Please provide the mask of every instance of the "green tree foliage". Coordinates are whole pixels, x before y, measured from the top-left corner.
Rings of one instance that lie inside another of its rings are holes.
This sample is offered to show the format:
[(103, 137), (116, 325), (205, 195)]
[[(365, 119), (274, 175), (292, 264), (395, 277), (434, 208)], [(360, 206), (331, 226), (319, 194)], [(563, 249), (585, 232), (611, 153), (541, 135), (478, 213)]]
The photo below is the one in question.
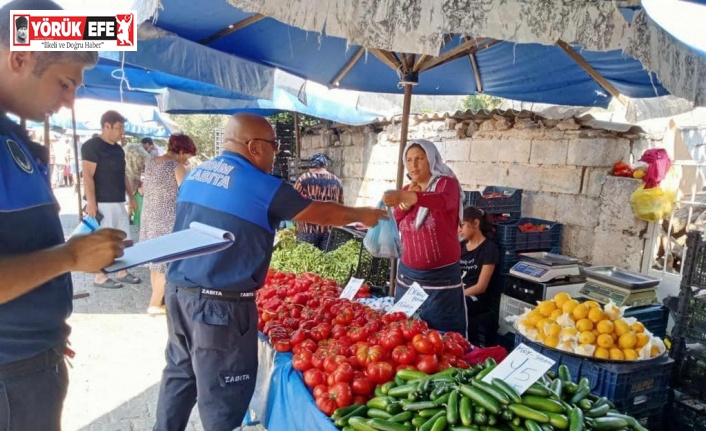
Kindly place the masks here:
[(500, 107), (502, 100), (501, 98), (483, 94), (476, 95), (470, 95), (466, 97), (463, 101), (463, 108), (467, 110), (471, 110), (475, 112), (482, 110), (492, 110)]
[(184, 134), (192, 138), (198, 150), (198, 156), (203, 159), (209, 159), (215, 156), (215, 131), (224, 127), (229, 116), (221, 115), (215, 115), (195, 114), (193, 115), (173, 115), (171, 117), (179, 126)]

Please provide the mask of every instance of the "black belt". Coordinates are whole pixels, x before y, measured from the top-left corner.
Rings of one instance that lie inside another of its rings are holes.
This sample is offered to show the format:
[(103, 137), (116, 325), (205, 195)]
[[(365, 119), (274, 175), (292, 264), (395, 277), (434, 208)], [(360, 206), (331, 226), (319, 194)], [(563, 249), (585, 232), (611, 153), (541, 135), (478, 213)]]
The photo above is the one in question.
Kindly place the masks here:
[(29, 358), (4, 364), (0, 364), (0, 380), (10, 378), (19, 377), (48, 369), (57, 366), (63, 359), (66, 352), (66, 347), (62, 345), (53, 348)]
[(176, 286), (178, 291), (183, 291), (189, 294), (199, 296), (203, 298), (235, 302), (246, 301), (255, 301), (255, 291), (247, 292), (237, 292), (197, 287), (190, 287)]

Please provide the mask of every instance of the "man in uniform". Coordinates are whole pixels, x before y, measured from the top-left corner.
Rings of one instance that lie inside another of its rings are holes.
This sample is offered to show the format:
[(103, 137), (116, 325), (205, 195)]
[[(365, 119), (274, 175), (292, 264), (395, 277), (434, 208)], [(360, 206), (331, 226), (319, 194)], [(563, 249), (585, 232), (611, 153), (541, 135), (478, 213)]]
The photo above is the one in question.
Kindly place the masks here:
[(343, 225), (357, 221), (373, 227), (387, 212), (372, 208), (351, 208), (332, 202), (315, 202), (302, 197), (294, 188), (270, 174), (279, 148), (272, 126), (262, 117), (251, 114), (239, 114), (230, 118), (225, 133), (224, 151), (221, 155), (198, 166), (182, 183), (177, 203), (175, 231), (186, 229), (193, 220), (233, 232), (236, 239), (234, 245), (220, 252), (172, 263), (168, 268), (165, 300), (168, 320), (167, 366), (164, 371), (159, 394), (155, 431), (184, 431), (192, 409), (197, 401), (204, 429), (211, 431), (229, 431), (240, 427), (254, 391), (257, 371), (257, 336), (258, 330), (255, 291), (263, 285), (272, 255), (275, 229), (283, 220), (331, 225)]
[(67, 370), (63, 360), (70, 329), (65, 321), (71, 312), (73, 291), (70, 271), (98, 271), (122, 255), (124, 234), (114, 229), (70, 239), (66, 244), (46, 170), (48, 154), (43, 147), (30, 141), (25, 131), (5, 115), (11, 113), (23, 118), (40, 121), (63, 106), (72, 107), (76, 89), (81, 83), (84, 68), (93, 66), (98, 59), (95, 52), (30, 52), (10, 51), (11, 26), (10, 11), (14, 9), (45, 10), (59, 10), (59, 6), (48, 0), (15, 0), (0, 8), (0, 126), (0, 275), (0, 389), (0, 423), (3, 430), (16, 431), (59, 431), (61, 427), (61, 412), (68, 384)]

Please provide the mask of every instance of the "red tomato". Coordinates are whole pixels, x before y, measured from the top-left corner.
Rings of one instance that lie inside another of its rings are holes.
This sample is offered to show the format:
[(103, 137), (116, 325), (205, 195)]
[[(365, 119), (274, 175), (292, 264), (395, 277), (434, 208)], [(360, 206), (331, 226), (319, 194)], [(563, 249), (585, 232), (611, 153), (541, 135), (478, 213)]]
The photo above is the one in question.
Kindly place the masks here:
[(423, 354), (418, 356), (418, 359), (415, 365), (418, 370), (428, 374), (432, 374), (436, 372), (439, 364), (437, 356), (433, 354)]
[(324, 359), (323, 364), (323, 368), (325, 372), (329, 373), (333, 373), (337, 369), (339, 365), (344, 363), (348, 363), (348, 357), (341, 355), (336, 355), (332, 356), (329, 356)]
[(327, 394), (315, 399), (316, 406), (327, 416), (331, 416), (338, 407), (335, 398), (331, 399)]
[(417, 369), (412, 365), (411, 365), (399, 364), (401, 365), (397, 365), (396, 370), (397, 371), (404, 369), (408, 369), (415, 370)]
[(389, 328), (381, 333), (380, 340), (380, 345), (388, 350), (391, 350), (405, 342), (402, 332), (399, 328)]
[(359, 347), (356, 353), (356, 357), (360, 365), (364, 367), (371, 363), (382, 361), (387, 357), (387, 353), (382, 346), (372, 345), (374, 346), (363, 347)]
[(326, 379), (321, 371), (315, 368), (310, 368), (303, 373), (304, 380), (306, 385), (311, 388), (315, 387), (318, 385), (324, 384)]
[(434, 353), (434, 346), (425, 336), (421, 334), (416, 334), (413, 338), (412, 342), (415, 350), (420, 353), (425, 354), (429, 354)]
[(394, 367), (388, 362), (381, 362), (369, 363), (366, 367), (366, 374), (370, 381), (377, 384), (382, 384), (392, 379), (394, 375)]
[(344, 382), (348, 383), (352, 381), (354, 371), (352, 365), (347, 362), (338, 365), (338, 367), (334, 370), (332, 374), (334, 382)]
[(311, 328), (311, 337), (316, 341), (321, 341), (326, 339), (330, 337), (331, 331), (331, 325), (327, 323), (321, 323)]
[(274, 347), (277, 352), (286, 352), (291, 351), (292, 347), (290, 341), (288, 340), (281, 340), (274, 343)]
[(415, 319), (407, 319), (403, 324), (401, 328), (404, 338), (408, 341), (412, 341), (415, 335), (422, 333), (426, 328), (423, 327), (422, 321)]
[(306, 350), (303, 350), (293, 356), (292, 360), (292, 364), (293, 368), (299, 371), (305, 371), (312, 368), (312, 357), (313, 357), (312, 353)]
[(369, 320), (364, 326), (368, 331), (369, 334), (375, 333), (382, 329), (384, 327), (384, 323), (380, 319), (377, 319), (373, 320)]
[(359, 395), (354, 395), (352, 402), (352, 404), (366, 404), (366, 403), (368, 400), (369, 399), (365, 396)]
[(429, 330), (426, 335), (427, 339), (431, 342), (434, 348), (434, 352), (439, 355), (443, 353), (444, 349), (444, 345), (443, 340), (439, 332), (435, 330)]
[(456, 357), (462, 357), (464, 353), (463, 348), (457, 343), (456, 342), (449, 339), (444, 340), (444, 352)]
[(315, 341), (310, 339), (306, 339), (297, 346), (297, 347), (301, 347), (302, 349), (307, 350), (311, 352), (315, 352), (317, 348), (317, 345)]
[(313, 395), (315, 399), (325, 395), (328, 393), (328, 386), (325, 384), (321, 384), (316, 386), (315, 386), (313, 390)]
[(364, 327), (353, 326), (348, 329), (348, 335), (353, 342), (357, 342), (362, 341), (367, 339), (369, 335), (368, 329)]
[(294, 346), (298, 345), (299, 344), (310, 337), (310, 331), (305, 329), (296, 329), (290, 336), (290, 343)]
[(409, 365), (416, 363), (417, 355), (414, 349), (407, 345), (399, 345), (393, 349), (391, 355), (392, 360), (398, 364)]
[(365, 376), (357, 376), (352, 379), (351, 387), (353, 394), (358, 395), (369, 395), (374, 391), (374, 386), (370, 380)]
[(347, 406), (351, 404), (353, 396), (351, 388), (347, 383), (339, 382), (329, 386), (329, 398), (335, 400), (336, 404), (339, 408)]
[(395, 312), (393, 313), (386, 314), (382, 316), (383, 323), (388, 324), (397, 321), (402, 321), (407, 319), (407, 315), (401, 312)]
[(313, 320), (305, 320), (300, 323), (299, 328), (301, 330), (311, 330), (317, 323)]
[(342, 324), (335, 324), (332, 328), (330, 336), (335, 339), (341, 338), (343, 336), (347, 334), (347, 327)]

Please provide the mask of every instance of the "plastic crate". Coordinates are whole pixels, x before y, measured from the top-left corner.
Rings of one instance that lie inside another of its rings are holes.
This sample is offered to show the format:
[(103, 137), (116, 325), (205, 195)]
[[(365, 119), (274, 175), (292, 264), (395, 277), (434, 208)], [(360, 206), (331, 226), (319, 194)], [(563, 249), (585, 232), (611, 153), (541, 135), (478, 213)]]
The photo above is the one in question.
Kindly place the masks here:
[(674, 361), (666, 356), (649, 360), (623, 363), (600, 362), (574, 355), (566, 354), (530, 341), (517, 333), (515, 344), (524, 343), (544, 355), (551, 358), (556, 362), (552, 368), (555, 371), (560, 364), (566, 365), (574, 381), (584, 377), (588, 378), (593, 393), (599, 396), (605, 396), (613, 402), (618, 410), (625, 411), (648, 410), (661, 407), (667, 402), (668, 392), (668, 383)]
[(670, 417), (670, 421), (672, 426), (668, 429), (672, 430), (687, 431), (706, 431), (706, 402), (690, 398), (683, 399), (675, 399), (671, 406)]
[(516, 212), (489, 213), (488, 213), (491, 222), (495, 225), (502, 223), (512, 223), (518, 221), (521, 217), (521, 211)]
[(635, 418), (640, 425), (650, 431), (660, 431), (665, 430), (664, 424), (665, 412), (667, 404), (666, 402), (663, 406), (649, 409), (640, 409), (636, 411), (627, 411), (623, 412)]
[[(520, 218), (517, 222), (505, 223), (500, 223), (496, 225), (496, 235), (498, 243), (503, 247), (507, 249), (513, 249), (516, 251), (527, 251), (546, 250), (554, 248), (561, 247), (561, 238), (563, 225), (557, 222), (533, 218)], [(536, 225), (548, 225), (550, 229), (540, 232), (523, 232), (519, 230), (519, 226), (525, 223), (532, 223)]]
[[(515, 212), (521, 212), (522, 198), (522, 194), (523, 190), (514, 188), (495, 186), (490, 186), (485, 188), (482, 192), (476, 191), (464, 191), (464, 207), (472, 206), (483, 210), (487, 212), (496, 214), (506, 212), (510, 213)], [(496, 193), (504, 195), (501, 197), (486, 198), (484, 196), (492, 193)]]
[(700, 295), (702, 296), (692, 297), (689, 302), (687, 314), (687, 328), (704, 333), (706, 333), (706, 296)]
[(632, 307), (625, 310), (624, 317), (634, 317), (644, 325), (652, 334), (661, 338), (665, 338), (669, 315), (669, 309), (663, 305), (656, 304), (644, 306)]
[(326, 247), (324, 251), (329, 252), (335, 250), (347, 242), (353, 239), (361, 242), (365, 235), (365, 232), (361, 232), (353, 229), (342, 227), (335, 227), (330, 230), (329, 236)]
[[(510, 269), (520, 260), (517, 254), (517, 250), (511, 248), (507, 248), (501, 245), (499, 248), (500, 256), (500, 261), (498, 266), (501, 274), (508, 274)], [(545, 251), (556, 254), (560, 254), (561, 252), (560, 246), (551, 248), (536, 250), (534, 251)], [(525, 249), (520, 251), (526, 251)]]
[(358, 263), (358, 266), (355, 273), (356, 278), (363, 279), (372, 286), (380, 287), (386, 289), (389, 284), (390, 272), (390, 260), (387, 258), (379, 258), (373, 257), (365, 247), (361, 247)]
[(677, 375), (676, 383), (680, 390), (694, 396), (706, 399), (706, 387), (703, 386), (706, 381), (706, 348), (702, 345), (694, 345), (688, 348), (682, 357), (679, 365), (679, 369)]
[(686, 243), (687, 249), (683, 264), (682, 279), (681, 284), (691, 286), (703, 289), (706, 289), (706, 241), (704, 241), (703, 235), (700, 231), (694, 230), (687, 233), (687, 239)]
[(536, 304), (531, 304), (509, 296), (502, 293), (500, 300), (499, 315), (498, 323), (499, 327), (498, 332), (503, 335), (510, 332), (514, 333), (514, 329), (511, 324), (504, 319), (509, 316), (518, 316), (525, 312), (525, 308), (533, 309)]

